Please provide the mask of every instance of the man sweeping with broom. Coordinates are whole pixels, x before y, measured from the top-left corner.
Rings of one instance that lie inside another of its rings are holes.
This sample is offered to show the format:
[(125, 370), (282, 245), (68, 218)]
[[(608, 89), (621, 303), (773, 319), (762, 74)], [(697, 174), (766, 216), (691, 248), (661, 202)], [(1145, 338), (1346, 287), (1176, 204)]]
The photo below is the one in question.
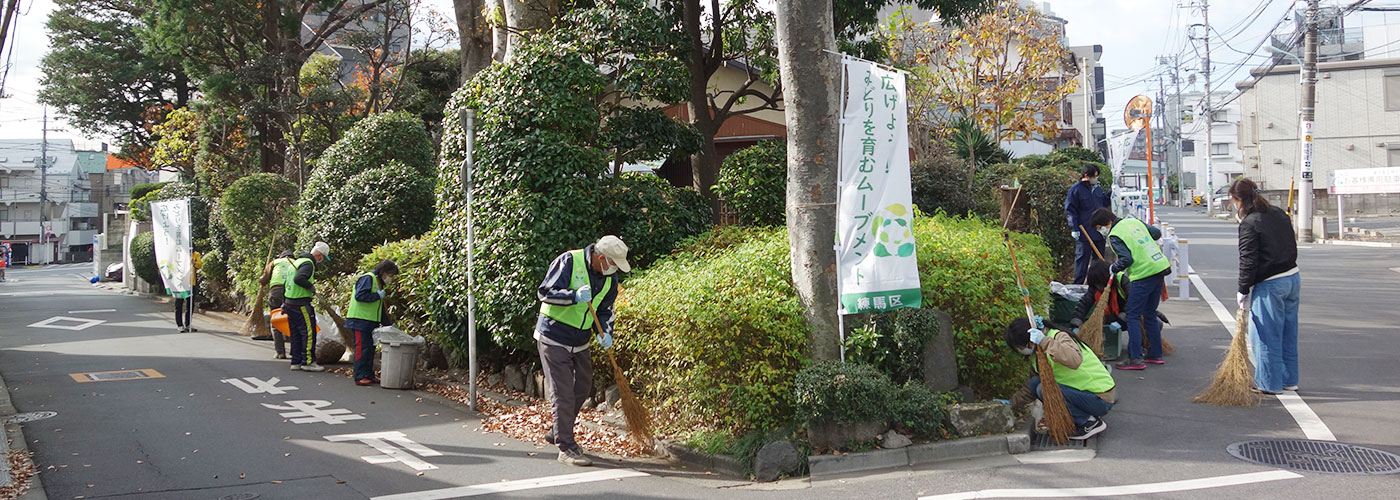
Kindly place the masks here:
[(569, 465), (590, 466), (592, 462), (575, 441), (574, 428), (578, 413), (593, 387), (593, 364), (590, 346), (595, 319), (589, 305), (596, 311), (596, 320), (602, 332), (598, 339), (604, 349), (611, 348), (614, 308), (618, 288), (614, 275), (619, 271), (630, 272), (625, 243), (618, 236), (607, 235), (585, 248), (563, 253), (554, 260), (538, 290), (541, 307), (534, 333), (546, 382), (549, 386), (554, 419), (553, 428), (545, 435), (544, 440), (559, 447), (558, 461)]

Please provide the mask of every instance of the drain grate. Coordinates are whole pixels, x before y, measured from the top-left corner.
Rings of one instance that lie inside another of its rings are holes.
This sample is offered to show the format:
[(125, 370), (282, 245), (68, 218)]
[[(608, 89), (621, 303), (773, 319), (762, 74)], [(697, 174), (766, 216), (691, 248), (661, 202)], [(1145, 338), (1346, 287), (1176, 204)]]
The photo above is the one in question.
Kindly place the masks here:
[(219, 497), (219, 500), (252, 500), (258, 498), (260, 494), (247, 492), (239, 493), (226, 495)]
[(0, 421), (7, 423), (23, 423), (36, 421), (53, 417), (57, 415), (57, 413), (52, 411), (39, 411), (37, 412), (32, 412), (16, 414), (4, 417), (0, 417)]
[(1369, 475), (1400, 473), (1400, 455), (1364, 447), (1327, 441), (1293, 440), (1260, 440), (1230, 444), (1227, 450), (1230, 454), (1242, 460), (1264, 465), (1332, 474)]
[(1031, 450), (1038, 450), (1073, 449), (1087, 448), (1088, 444), (1088, 440), (1067, 440), (1066, 445), (1058, 445), (1051, 439), (1048, 433), (1041, 433), (1037, 432), (1032, 435), (1031, 444)]

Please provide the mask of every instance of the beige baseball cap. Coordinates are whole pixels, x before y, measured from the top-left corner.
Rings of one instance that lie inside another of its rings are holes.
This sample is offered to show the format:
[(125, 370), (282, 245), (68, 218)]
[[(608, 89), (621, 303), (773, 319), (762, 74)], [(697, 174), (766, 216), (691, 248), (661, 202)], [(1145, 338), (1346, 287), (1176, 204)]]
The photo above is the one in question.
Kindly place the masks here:
[(628, 247), (620, 238), (614, 235), (608, 235), (599, 239), (595, 244), (595, 250), (613, 260), (621, 271), (626, 272), (630, 272), (631, 268), (627, 260)]

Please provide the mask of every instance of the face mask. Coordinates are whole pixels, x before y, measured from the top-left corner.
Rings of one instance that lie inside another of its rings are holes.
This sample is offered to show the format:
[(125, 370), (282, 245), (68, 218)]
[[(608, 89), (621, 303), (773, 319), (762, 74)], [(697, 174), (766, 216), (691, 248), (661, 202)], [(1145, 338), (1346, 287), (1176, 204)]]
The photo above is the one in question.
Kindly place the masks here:
[(390, 286), (394, 283), (395, 278), (391, 276), (388, 276), (384, 277), (383, 282), (384, 286)]
[(606, 276), (610, 276), (614, 274), (618, 271), (618, 267), (610, 263), (604, 264), (604, 268), (600, 273)]
[(1033, 354), (1034, 354), (1034, 348), (1028, 346), (1024, 348), (1023, 348), (1018, 351), (1021, 354), (1025, 356), (1029, 356)]
[(1106, 227), (1101, 227), (1103, 228), (1098, 228), (1098, 232), (1106, 238), (1109, 236), (1110, 232), (1110, 228)]

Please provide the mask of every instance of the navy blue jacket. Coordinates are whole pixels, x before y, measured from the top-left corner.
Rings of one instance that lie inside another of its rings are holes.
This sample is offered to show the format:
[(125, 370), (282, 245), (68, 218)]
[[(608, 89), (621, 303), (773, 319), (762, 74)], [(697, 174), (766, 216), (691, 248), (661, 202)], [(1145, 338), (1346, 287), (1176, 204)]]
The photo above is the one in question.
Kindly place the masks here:
[(1068, 191), (1064, 207), (1067, 215), (1067, 221), (1071, 231), (1079, 231), (1081, 226), (1089, 232), (1088, 236), (1098, 243), (1102, 243), (1102, 236), (1095, 232), (1089, 221), (1094, 212), (1103, 207), (1111, 207), (1110, 197), (1097, 185), (1086, 181), (1075, 182)]
[[(553, 261), (544, 280), (538, 288), (538, 297), (541, 302), (564, 306), (576, 304), (574, 296), (575, 290), (571, 288), (571, 279), (573, 266), (572, 255), (566, 251)], [(577, 347), (586, 345), (594, 335), (591, 331), (585, 331), (556, 321), (543, 314), (538, 314), (536, 330), (542, 335), (561, 344)], [(611, 276), (613, 282), (607, 293), (596, 308), (598, 319), (603, 331), (611, 334), (613, 329), (614, 303), (617, 293), (621, 272)], [(596, 293), (603, 285), (606, 277), (590, 266), (586, 266), (589, 275), (590, 289)], [(585, 250), (585, 256), (591, 256), (594, 252), (593, 245), (589, 245)]]
[(355, 318), (346, 318), (345, 327), (350, 330), (363, 331), (372, 331), (382, 326), (392, 324), (389, 319), (380, 295), (373, 291), (373, 278), (369, 276), (361, 276), (357, 281), (354, 290), (354, 299), (366, 303), (380, 303), (381, 311), (381, 322), (377, 323), (372, 321)]

